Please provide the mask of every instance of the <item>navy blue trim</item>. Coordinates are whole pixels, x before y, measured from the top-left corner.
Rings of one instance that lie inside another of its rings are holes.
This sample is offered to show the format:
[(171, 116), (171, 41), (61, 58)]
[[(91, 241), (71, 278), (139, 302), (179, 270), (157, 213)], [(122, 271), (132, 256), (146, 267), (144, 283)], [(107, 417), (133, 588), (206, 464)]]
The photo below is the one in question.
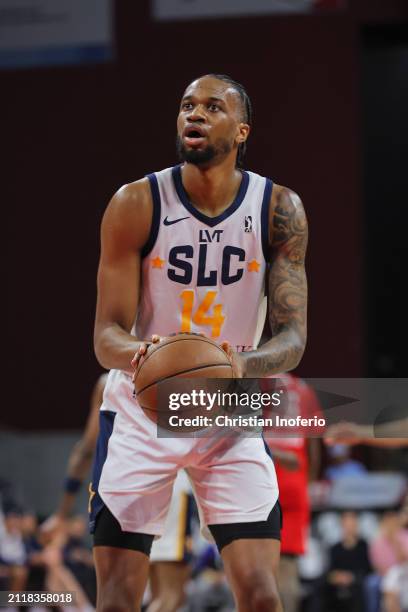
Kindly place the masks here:
[(261, 435), (264, 444), (265, 450), (267, 454), (271, 459), (273, 462), (273, 457), (272, 452), (264, 437), (263, 431)]
[(210, 217), (197, 210), (191, 203), (185, 190), (183, 185), (181, 171), (181, 164), (172, 168), (172, 175), (176, 191), (181, 202), (191, 215), (192, 215), (200, 221), (211, 227), (213, 227), (233, 214), (240, 206), (246, 195), (249, 183), (249, 175), (246, 171), (242, 171), (242, 178), (240, 186), (236, 196), (231, 205), (221, 214), (216, 217)]
[(92, 480), (91, 484), (92, 494), (89, 504), (90, 508), (89, 519), (90, 534), (94, 532), (97, 517), (104, 506), (104, 503), (98, 492), (100, 476), (107, 457), (108, 447), (108, 443), (113, 431), (114, 424), (116, 413), (112, 411), (104, 410), (99, 413), (99, 432), (94, 459), (92, 474)]
[(261, 210), (261, 233), (262, 247), (265, 260), (267, 263), (269, 260), (269, 215), (271, 195), (272, 195), (273, 183), (270, 179), (266, 178), (265, 181), (265, 186), (262, 203)]
[(161, 211), (161, 204), (160, 193), (157, 178), (153, 172), (152, 174), (147, 175), (149, 182), (151, 190), (153, 203), (153, 210), (152, 221), (149, 238), (143, 248), (141, 253), (142, 257), (146, 257), (150, 253), (154, 246), (157, 239), (158, 234), (160, 225)]

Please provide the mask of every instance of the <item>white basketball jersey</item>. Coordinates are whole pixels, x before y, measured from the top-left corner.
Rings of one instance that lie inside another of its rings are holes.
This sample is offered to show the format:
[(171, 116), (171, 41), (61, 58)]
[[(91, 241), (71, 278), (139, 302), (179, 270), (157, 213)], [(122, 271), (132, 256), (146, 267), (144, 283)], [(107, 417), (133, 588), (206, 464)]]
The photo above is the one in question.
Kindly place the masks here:
[(272, 181), (251, 172), (243, 171), (241, 184), (235, 199), (223, 213), (216, 217), (209, 217), (197, 210), (191, 203), (183, 186), (181, 165), (148, 175), (152, 191), (154, 208), (151, 236), (143, 252), (141, 297), (134, 334), (140, 339), (150, 339), (152, 334), (166, 335), (177, 332), (201, 332), (218, 342), (228, 340), (234, 350), (247, 351), (256, 347), (263, 329), (266, 311), (265, 286), (266, 259), (268, 247), (268, 215), (272, 186)]
[[(175, 332), (201, 332), (219, 342), (227, 339), (234, 349), (241, 351), (255, 348), (262, 331), (266, 307), (264, 296), (266, 261), (268, 246), (268, 214), (273, 182), (250, 172), (243, 172), (241, 184), (235, 199), (219, 217), (209, 217), (200, 212), (190, 203), (182, 183), (181, 165), (148, 176), (154, 202), (151, 234), (143, 252), (140, 300), (134, 332), (139, 340), (150, 340), (152, 333), (165, 336)], [(146, 416), (133, 394), (133, 385), (129, 372), (110, 370), (101, 410), (100, 429), (92, 483), (91, 525), (94, 526), (97, 515), (105, 503), (125, 531), (162, 534), (177, 470), (185, 468), (194, 484), (203, 524), (218, 524), (267, 520), (278, 496), (275, 470), (262, 438), (231, 436), (221, 428), (216, 435), (160, 437), (156, 424)]]

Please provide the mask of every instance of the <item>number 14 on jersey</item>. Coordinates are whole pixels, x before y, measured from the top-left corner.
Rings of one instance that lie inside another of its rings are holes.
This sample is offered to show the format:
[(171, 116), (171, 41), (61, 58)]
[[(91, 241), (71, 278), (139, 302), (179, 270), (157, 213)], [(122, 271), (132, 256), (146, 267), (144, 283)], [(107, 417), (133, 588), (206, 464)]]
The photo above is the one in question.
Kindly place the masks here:
[[(205, 326), (211, 328), (211, 337), (216, 338), (220, 336), (221, 332), (221, 328), (225, 320), (225, 317), (222, 312), (222, 304), (214, 304), (217, 295), (217, 291), (207, 291), (204, 298), (196, 306), (195, 301), (195, 294), (193, 290), (185, 290), (179, 295), (182, 301), (181, 324), (181, 333), (191, 333), (191, 329), (192, 323), (198, 326)], [(212, 308), (212, 314), (209, 312)]]

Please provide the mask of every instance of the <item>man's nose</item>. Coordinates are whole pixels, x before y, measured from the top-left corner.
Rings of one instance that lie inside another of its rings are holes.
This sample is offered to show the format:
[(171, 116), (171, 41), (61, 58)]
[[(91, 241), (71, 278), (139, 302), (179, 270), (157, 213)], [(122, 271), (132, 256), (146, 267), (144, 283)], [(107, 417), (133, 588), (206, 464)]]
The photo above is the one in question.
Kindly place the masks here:
[(202, 105), (196, 105), (190, 112), (187, 117), (188, 122), (205, 122), (206, 120), (206, 114), (204, 109)]

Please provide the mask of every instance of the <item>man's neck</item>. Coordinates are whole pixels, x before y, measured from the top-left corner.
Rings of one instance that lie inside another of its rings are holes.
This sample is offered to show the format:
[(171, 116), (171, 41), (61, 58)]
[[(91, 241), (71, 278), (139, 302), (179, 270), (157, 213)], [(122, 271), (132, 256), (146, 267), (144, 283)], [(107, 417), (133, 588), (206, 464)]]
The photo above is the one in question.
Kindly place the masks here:
[(357, 544), (358, 538), (357, 536), (351, 535), (346, 535), (343, 540), (343, 544), (346, 549), (348, 549), (352, 548)]
[(236, 196), (240, 186), (242, 178), (242, 173), (235, 166), (235, 161), (225, 160), (224, 162), (208, 168), (204, 169), (189, 163), (185, 163), (182, 168), (182, 179), (184, 187), (192, 204), (199, 210), (209, 216), (218, 216), (232, 203)]

